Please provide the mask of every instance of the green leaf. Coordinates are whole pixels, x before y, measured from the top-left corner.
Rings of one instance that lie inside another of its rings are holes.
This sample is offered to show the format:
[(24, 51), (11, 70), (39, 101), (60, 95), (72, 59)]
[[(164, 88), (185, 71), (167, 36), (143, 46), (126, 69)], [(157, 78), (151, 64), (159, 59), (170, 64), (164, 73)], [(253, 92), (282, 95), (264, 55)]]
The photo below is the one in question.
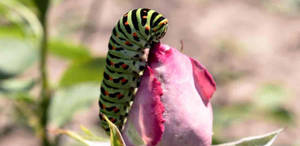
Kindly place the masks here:
[(263, 135), (257, 136), (255, 136), (243, 138), (237, 141), (223, 144), (215, 145), (212, 146), (272, 146), (270, 145), (274, 142), (278, 135), (283, 129), (280, 129)]
[(51, 101), (50, 108), (50, 123), (54, 126), (59, 127), (63, 125), (70, 120), (71, 120), (74, 113), (82, 109), (84, 109), (90, 106), (93, 102), (97, 102), (98, 97), (100, 93), (99, 92), (99, 86), (98, 84), (88, 83), (82, 83), (84, 84), (80, 84), (64, 88), (58, 89), (53, 98)]
[(281, 122), (281, 124), (285, 124), (288, 125), (293, 123), (294, 121), (294, 117), (295, 117), (293, 113), (284, 107), (282, 106), (278, 106), (280, 107), (273, 108), (269, 110), (266, 111), (265, 117), (267, 117), (267, 120), (269, 116), (271, 120), (272, 119), (277, 122)]
[[(1, 0), (0, 3), (0, 10), (3, 10), (7, 12), (6, 17), (9, 20), (16, 23), (20, 24), (21, 22), (18, 22), (24, 20), (27, 22), (22, 22), (23, 23), (22, 26), (23, 27), (27, 25), (31, 28), (31, 31), (37, 39), (40, 39), (43, 34), (43, 30), (41, 24), (38, 19), (34, 12), (27, 7), (23, 4), (15, 0)], [(23, 19), (20, 19), (21, 18)]]
[(38, 54), (37, 50), (33, 49), (33, 45), (28, 42), (17, 39), (7, 38), (0, 38), (0, 66), (0, 80), (8, 78), (17, 75), (21, 73), (31, 66), (37, 59)]
[(31, 107), (33, 107), (33, 103), (34, 105), (36, 101), (34, 97), (27, 92), (22, 92), (6, 93), (0, 92), (0, 99), (3, 98), (9, 99), (15, 101), (24, 103), (29, 104), (30, 104)]
[[(23, 31), (21, 27), (15, 24), (10, 24), (6, 25), (0, 25), (0, 38), (8, 37), (11, 38), (25, 38), (24, 32)], [(0, 16), (1, 18), (1, 14)]]
[(14, 93), (25, 92), (29, 91), (35, 84), (36, 83), (35, 80), (30, 79), (30, 80), (11, 79), (6, 79), (8, 80), (1, 81), (0, 84), (0, 94), (1, 92), (6, 94), (10, 93)]
[(255, 100), (256, 102), (255, 106), (256, 105), (263, 108), (272, 108), (280, 106), (287, 98), (287, 91), (278, 83), (264, 83), (258, 90), (256, 96), (259, 99)]
[[(26, 7), (21, 3), (15, 0), (0, 0), (0, 8), (8, 21), (12, 22), (14, 23), (8, 23), (8, 25), (1, 27), (0, 32), (1, 32), (0, 39), (0, 80), (9, 78), (19, 74), (24, 71), (33, 64), (33, 62), (37, 60), (38, 53), (36, 49), (38, 40), (42, 34), (41, 26), (34, 13)], [(29, 33), (27, 28), (30, 28), (31, 31)], [(36, 38), (33, 40), (34, 34)], [(2, 20), (5, 21), (5, 19)]]
[(31, 9), (29, 10), (35, 11), (36, 9), (36, 7), (34, 3), (33, 4), (33, 0), (11, 0), (9, 1), (13, 1), (19, 4), (21, 4), (25, 6), (25, 7)]
[[(69, 130), (57, 129), (53, 133), (60, 134), (66, 135), (75, 140), (87, 146), (111, 146), (109, 140), (98, 136), (95, 136), (91, 131), (86, 128), (81, 127), (81, 128), (84, 133), (83, 135), (80, 135), (76, 133)], [(90, 135), (93, 135), (93, 138), (90, 138)], [(98, 139), (96, 140), (90, 140), (92, 139)], [(89, 134), (86, 134), (87, 133)]]
[(126, 146), (126, 145), (119, 130), (116, 125), (114, 125), (104, 114), (103, 116), (104, 118), (107, 122), (109, 126), (110, 130), (110, 138), (111, 146)]
[(103, 72), (105, 64), (105, 58), (93, 58), (91, 59), (81, 60), (77, 60), (72, 63), (64, 73), (60, 81), (59, 85), (62, 87), (73, 85), (84, 82), (97, 82), (99, 85), (99, 83), (102, 79)]
[[(88, 140), (93, 141), (106, 141), (107, 139), (108, 138), (103, 138), (95, 135), (95, 134), (85, 127), (81, 125), (80, 127), (82, 131), (83, 133), (84, 131), (84, 133), (83, 137)], [(104, 132), (103, 134), (105, 134)]]
[(242, 121), (246, 119), (249, 114), (253, 109), (253, 107), (248, 103), (241, 103), (237, 104), (234, 104), (230, 106), (218, 106), (214, 107), (214, 119), (215, 124), (214, 129), (215, 132), (221, 130), (220, 132), (222, 132), (222, 129), (227, 127), (228, 126), (234, 124), (232, 123), (237, 123)]
[(55, 55), (68, 59), (86, 59), (91, 58), (90, 54), (87, 48), (81, 45), (76, 45), (67, 41), (55, 40), (50, 40), (49, 44), (48, 45), (49, 51)]

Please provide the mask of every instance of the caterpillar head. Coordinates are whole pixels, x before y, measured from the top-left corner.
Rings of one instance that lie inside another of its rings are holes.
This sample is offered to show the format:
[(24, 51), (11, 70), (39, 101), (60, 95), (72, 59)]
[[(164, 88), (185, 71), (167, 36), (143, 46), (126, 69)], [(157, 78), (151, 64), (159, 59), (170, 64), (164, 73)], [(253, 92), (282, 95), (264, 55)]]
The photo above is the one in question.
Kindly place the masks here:
[(159, 42), (160, 39), (166, 34), (168, 26), (168, 21), (165, 17), (159, 24), (152, 29), (153, 37), (153, 42)]

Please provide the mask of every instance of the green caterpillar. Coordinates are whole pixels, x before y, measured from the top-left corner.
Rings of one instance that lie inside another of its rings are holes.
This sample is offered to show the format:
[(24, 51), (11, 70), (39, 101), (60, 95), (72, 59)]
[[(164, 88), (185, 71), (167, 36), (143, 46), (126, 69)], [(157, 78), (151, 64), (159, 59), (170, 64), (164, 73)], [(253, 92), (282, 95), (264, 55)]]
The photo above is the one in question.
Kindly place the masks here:
[(103, 117), (103, 114), (121, 130), (129, 110), (131, 102), (132, 102), (138, 87), (141, 76), (142, 75), (146, 65), (146, 60), (142, 58), (145, 54), (144, 48), (150, 48), (155, 44), (165, 35), (168, 25), (167, 26), (168, 20), (159, 13), (153, 10), (145, 8), (139, 8), (130, 11), (124, 14), (112, 31), (108, 46), (109, 50), (107, 54), (105, 70), (104, 71), (104, 78), (101, 85), (101, 94), (99, 100), (100, 111), (99, 115), (102, 127), (108, 132), (109, 130), (107, 123)]

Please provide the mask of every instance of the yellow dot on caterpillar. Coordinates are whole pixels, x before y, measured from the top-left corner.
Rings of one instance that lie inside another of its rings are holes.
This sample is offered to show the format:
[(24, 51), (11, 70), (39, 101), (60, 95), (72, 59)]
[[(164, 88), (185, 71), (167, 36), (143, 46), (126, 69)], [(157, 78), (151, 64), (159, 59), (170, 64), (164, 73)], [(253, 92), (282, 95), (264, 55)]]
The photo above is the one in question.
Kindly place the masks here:
[(150, 28), (147, 24), (145, 27), (146, 30), (150, 30)]
[(160, 23), (160, 27), (162, 25), (164, 25), (168, 23), (167, 19), (166, 21)]

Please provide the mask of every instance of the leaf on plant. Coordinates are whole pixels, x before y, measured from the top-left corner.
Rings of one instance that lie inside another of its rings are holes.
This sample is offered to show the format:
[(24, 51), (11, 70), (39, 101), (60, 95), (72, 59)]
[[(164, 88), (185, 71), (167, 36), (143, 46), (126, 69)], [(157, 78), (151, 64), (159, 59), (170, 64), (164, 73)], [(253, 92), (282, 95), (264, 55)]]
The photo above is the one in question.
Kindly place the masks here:
[(286, 124), (286, 125), (290, 124), (294, 122), (294, 117), (295, 117), (293, 113), (294, 112), (292, 112), (283, 106), (279, 106), (279, 107), (274, 108), (267, 111), (266, 112), (265, 117), (268, 116), (269, 116), (271, 120), (272, 119), (277, 122), (281, 122), (282, 124)]
[(237, 141), (223, 144), (215, 145), (212, 146), (272, 146), (270, 145), (274, 142), (278, 135), (283, 129), (280, 129), (263, 135), (257, 136), (255, 136), (243, 138)]
[(82, 83), (84, 84), (80, 84), (64, 88), (58, 89), (58, 90), (55, 94), (51, 102), (50, 109), (50, 123), (54, 125), (52, 126), (59, 127), (63, 125), (71, 119), (74, 113), (82, 109), (89, 107), (92, 103), (96, 101), (99, 95), (99, 86), (98, 84), (90, 83)]
[[(17, 22), (17, 21), (22, 20), (22, 21), (24, 20), (27, 22), (23, 24), (25, 27), (26, 23), (30, 28), (33, 35), (34, 34), (39, 40), (43, 34), (43, 32), (41, 24), (38, 19), (37, 15), (28, 7), (31, 7), (32, 9), (33, 3), (31, 2), (25, 2), (25, 3), (15, 0), (1, 0), (0, 3), (0, 9), (5, 9), (6, 13), (7, 11), (7, 16), (6, 18), (14, 22), (19, 23), (21, 22)], [(19, 19), (16, 19), (17, 17)], [(14, 20), (18, 20), (16, 21)], [(21, 18), (23, 19), (20, 19)]]
[[(243, 121), (244, 120), (246, 120), (249, 115), (249, 114), (253, 109), (250, 103), (238, 103), (230, 106), (218, 106), (214, 107), (214, 120), (215, 124), (214, 127), (214, 131), (217, 135), (217, 133), (221, 133), (223, 129), (233, 124), (236, 124)], [(215, 136), (214, 138), (216, 138)]]
[[(69, 130), (57, 129), (52, 132), (56, 134), (61, 134), (66, 135), (75, 140), (76, 140), (81, 143), (87, 146), (110, 146), (110, 143), (108, 139), (106, 139), (96, 136), (89, 130), (85, 128), (81, 130), (86, 134), (80, 135), (76, 133)], [(93, 135), (94, 139), (98, 139), (96, 140), (91, 140), (91, 138), (87, 138), (91, 135)], [(90, 133), (88, 134), (85, 133)]]
[(266, 83), (260, 88), (259, 89), (256, 96), (260, 99), (254, 101), (258, 102), (254, 105), (257, 105), (264, 108), (272, 108), (277, 107), (286, 100), (287, 100), (287, 91), (283, 88), (281, 84), (270, 83)]
[(1, 92), (6, 94), (13, 93), (25, 92), (30, 90), (35, 84), (36, 83), (35, 80), (31, 79), (32, 80), (28, 80), (12, 79), (6, 79), (8, 80), (1, 81), (0, 84), (0, 94)]
[(9, 1), (14, 1), (25, 6), (27, 8), (28, 8), (33, 11), (35, 10), (35, 6), (33, 2), (33, 0), (11, 0)]
[(38, 54), (37, 50), (33, 49), (33, 47), (29, 42), (23, 41), (19, 39), (5, 38), (0, 38), (0, 66), (0, 80), (2, 79), (6, 79), (19, 74), (21, 73), (31, 66), (37, 59)]
[(82, 131), (84, 134), (83, 138), (84, 137), (86, 139), (93, 141), (107, 141), (107, 138), (104, 138), (97, 136), (88, 129), (85, 127), (81, 125), (80, 127)]
[(126, 145), (119, 130), (116, 125), (114, 125), (104, 114), (103, 116), (104, 118), (107, 122), (109, 126), (110, 130), (110, 138), (111, 146), (126, 146)]
[[(23, 31), (21, 27), (15, 24), (9, 24), (7, 25), (1, 25), (0, 30), (0, 38), (8, 37), (17, 38), (24, 38), (25, 36)], [(1, 14), (0, 16), (1, 18)]]
[(91, 57), (89, 52), (87, 48), (81, 45), (77, 45), (70, 43), (72, 42), (57, 40), (51, 40), (48, 45), (49, 51), (55, 55), (68, 59), (86, 59)]
[(105, 58), (91, 58), (93, 59), (80, 60), (74, 61), (68, 68), (64, 73), (60, 81), (59, 85), (62, 87), (73, 85), (84, 82), (95, 82), (99, 83), (102, 79), (103, 72), (105, 64)]

